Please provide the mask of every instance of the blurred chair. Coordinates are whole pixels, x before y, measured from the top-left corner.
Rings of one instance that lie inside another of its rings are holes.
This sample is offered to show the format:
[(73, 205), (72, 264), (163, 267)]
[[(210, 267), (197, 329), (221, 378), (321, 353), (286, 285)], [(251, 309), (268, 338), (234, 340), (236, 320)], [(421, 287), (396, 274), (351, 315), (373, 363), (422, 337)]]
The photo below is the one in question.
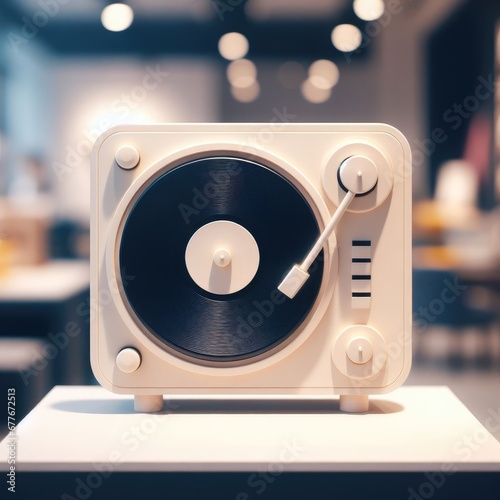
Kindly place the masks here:
[(77, 260), (54, 260), (40, 266), (14, 266), (9, 274), (0, 280), (0, 338), (13, 337), (19, 340), (34, 336), (45, 343), (45, 349), (53, 352), (48, 358), (55, 375), (54, 384), (85, 384), (90, 380), (89, 345), (89, 321), (90, 309), (89, 286), (90, 274), (88, 262)]
[(472, 307), (468, 304), (467, 297), (471, 287), (459, 281), (456, 274), (448, 270), (434, 269), (413, 269), (413, 306), (415, 359), (416, 363), (432, 362), (443, 363), (452, 369), (456, 370), (468, 367), (487, 368), (492, 366), (495, 362), (492, 351), (488, 348), (491, 328), (495, 319), (494, 311)]
[[(47, 363), (44, 350), (45, 343), (42, 339), (26, 338), (2, 337), (0, 341), (0, 392), (6, 399), (9, 387), (15, 389), (15, 408), (16, 412), (15, 419), (16, 424), (40, 401), (51, 388), (54, 380), (53, 363)], [(7, 411), (0, 413), (0, 426), (5, 428), (7, 424)]]

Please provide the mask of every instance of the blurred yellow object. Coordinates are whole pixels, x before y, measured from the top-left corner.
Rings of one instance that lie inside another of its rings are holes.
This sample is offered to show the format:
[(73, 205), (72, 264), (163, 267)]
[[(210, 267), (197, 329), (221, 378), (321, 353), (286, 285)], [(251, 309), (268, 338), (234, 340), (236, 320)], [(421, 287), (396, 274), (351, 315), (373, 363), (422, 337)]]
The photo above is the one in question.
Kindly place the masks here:
[(424, 268), (453, 269), (459, 267), (462, 263), (458, 252), (451, 247), (441, 245), (437, 246), (429, 246), (415, 247), (413, 250), (413, 261), (415, 267)]
[(413, 222), (416, 236), (435, 236), (440, 235), (445, 231), (451, 229), (461, 229), (475, 226), (480, 219), (481, 215), (479, 210), (474, 207), (468, 205), (450, 204), (439, 202), (432, 200), (422, 200), (414, 204), (413, 217)]
[(13, 244), (11, 240), (8, 236), (4, 235), (0, 235), (0, 278), (9, 275), (10, 269), (12, 262), (13, 248)]
[(48, 260), (49, 252), (48, 232), (51, 222), (51, 216), (45, 204), (41, 202), (32, 202), (24, 204), (19, 204), (11, 203), (10, 200), (0, 198), (0, 234), (4, 235), (8, 235), (11, 243), (10, 262), (11, 266), (26, 265), (35, 265), (42, 264)]

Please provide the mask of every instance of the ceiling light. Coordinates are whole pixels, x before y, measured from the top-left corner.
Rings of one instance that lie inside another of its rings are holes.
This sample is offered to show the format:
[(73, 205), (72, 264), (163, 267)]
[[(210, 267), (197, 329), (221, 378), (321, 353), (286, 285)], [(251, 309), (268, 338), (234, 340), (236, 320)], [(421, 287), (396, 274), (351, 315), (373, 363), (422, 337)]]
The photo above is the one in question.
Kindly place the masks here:
[(244, 103), (248, 103), (256, 100), (260, 93), (260, 87), (258, 82), (254, 81), (250, 86), (242, 88), (233, 86), (231, 86), (231, 92), (234, 98), (239, 101)]
[(354, 0), (353, 7), (355, 14), (361, 19), (365, 21), (373, 21), (381, 17), (385, 9), (385, 5), (383, 0)]
[(339, 77), (339, 70), (336, 64), (329, 60), (321, 59), (323, 60), (318, 60), (311, 64), (309, 71), (309, 78), (312, 84), (318, 88), (323, 89), (330, 89), (338, 83)]
[(304, 98), (308, 101), (312, 103), (322, 103), (328, 100), (331, 94), (331, 89), (323, 89), (319, 88), (313, 84), (310, 78), (306, 79), (301, 86), (301, 91)]
[(249, 44), (247, 38), (243, 35), (239, 33), (235, 32), (223, 34), (218, 43), (218, 49), (221, 56), (228, 60), (236, 60), (244, 57), (247, 53), (249, 48)]
[(247, 59), (240, 59), (231, 62), (228, 66), (227, 71), (227, 76), (228, 80), (232, 86), (243, 88), (248, 87), (254, 83), (256, 79), (257, 73), (256, 67), (254, 63)]
[(115, 3), (109, 5), (104, 8), (101, 14), (101, 21), (103, 25), (107, 30), (115, 32), (126, 30), (132, 24), (134, 17), (134, 13), (131, 7), (122, 3)]
[(362, 39), (362, 35), (359, 29), (353, 25), (349, 24), (343, 24), (335, 27), (332, 32), (331, 37), (332, 42), (335, 47), (340, 51), (345, 52), (351, 52), (357, 49), (361, 45)]

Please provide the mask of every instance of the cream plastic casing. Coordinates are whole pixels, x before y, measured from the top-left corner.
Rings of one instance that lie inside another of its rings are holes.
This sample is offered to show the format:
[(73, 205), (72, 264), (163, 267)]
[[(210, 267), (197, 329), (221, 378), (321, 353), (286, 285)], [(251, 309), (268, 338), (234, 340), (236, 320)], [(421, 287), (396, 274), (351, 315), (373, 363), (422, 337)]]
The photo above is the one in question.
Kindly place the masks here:
[[(385, 124), (271, 124), (193, 124), (123, 125), (108, 130), (96, 142), (92, 155), (91, 266), (91, 365), (97, 380), (106, 388), (117, 393), (132, 394), (140, 398), (165, 394), (278, 395), (320, 396), (331, 395), (363, 396), (389, 392), (403, 383), (409, 373), (411, 362), (411, 156), (409, 144), (399, 131)], [(323, 282), (315, 305), (303, 324), (288, 342), (250, 363), (209, 364), (177, 355), (147, 333), (126, 303), (122, 281), (117, 272), (117, 254), (121, 227), (134, 200), (150, 181), (169, 169), (196, 158), (224, 155), (254, 160), (274, 169), (295, 184), (311, 205), (321, 230), (325, 227), (345, 193), (338, 184), (336, 172), (342, 161), (355, 154), (366, 156), (377, 166), (378, 181), (374, 190), (364, 196), (355, 198), (326, 245)], [(132, 371), (120, 369), (117, 357), (123, 349), (134, 359), (134, 349), (139, 354), (140, 364)], [(137, 166), (122, 168), (117, 162), (117, 151), (136, 150)], [(361, 273), (371, 278), (363, 281), (352, 279)], [(370, 246), (358, 246), (352, 242), (369, 242)]]

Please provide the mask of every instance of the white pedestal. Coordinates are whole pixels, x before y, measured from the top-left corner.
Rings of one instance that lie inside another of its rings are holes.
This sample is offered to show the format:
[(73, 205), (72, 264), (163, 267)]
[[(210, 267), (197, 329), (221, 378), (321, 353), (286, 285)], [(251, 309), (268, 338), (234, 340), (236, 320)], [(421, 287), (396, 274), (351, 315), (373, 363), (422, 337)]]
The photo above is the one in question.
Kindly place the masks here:
[[(426, 471), (441, 470), (448, 465), (458, 471), (500, 471), (500, 444), (479, 422), (447, 387), (403, 387), (391, 394), (371, 398), (369, 412), (362, 414), (340, 413), (338, 400), (242, 400), (206, 398), (165, 400), (165, 411), (159, 414), (141, 414), (134, 412), (132, 397), (115, 395), (99, 387), (75, 386), (60, 386), (53, 389), (17, 427), (17, 467), (19, 471), (95, 471), (96, 464), (111, 464), (115, 471), (199, 471), (217, 472), (261, 470), (277, 463), (282, 470), (309, 472)], [(7, 438), (0, 445), (0, 469), (6, 470)], [(491, 425), (500, 425), (500, 414), (497, 422), (492, 415)]]

